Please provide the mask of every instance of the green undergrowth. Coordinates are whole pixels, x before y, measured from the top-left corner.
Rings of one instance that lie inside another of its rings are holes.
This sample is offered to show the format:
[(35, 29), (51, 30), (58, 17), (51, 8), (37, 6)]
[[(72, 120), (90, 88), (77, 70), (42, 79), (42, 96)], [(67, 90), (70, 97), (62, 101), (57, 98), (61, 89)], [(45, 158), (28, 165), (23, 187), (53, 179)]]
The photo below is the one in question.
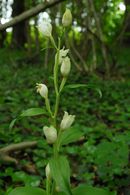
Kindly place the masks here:
[[(88, 86), (84, 88), (78, 88), (70, 90), (67, 87), (63, 93), (62, 107), (59, 118), (63, 115), (63, 111), (69, 108), (71, 114), (76, 114), (75, 128), (82, 130), (85, 134), (76, 144), (72, 144), (64, 149), (71, 161), (71, 166), (73, 171), (71, 175), (72, 185), (74, 186), (80, 183), (92, 184), (98, 186), (107, 186), (111, 189), (119, 189), (129, 185), (129, 175), (130, 169), (128, 155), (129, 157), (130, 133), (130, 100), (129, 95), (130, 83), (129, 79), (118, 79), (103, 80), (99, 77), (92, 75), (90, 76), (73, 71), (69, 77), (69, 84), (78, 83), (87, 84)], [(53, 78), (46, 75), (49, 75), (42, 64), (36, 65), (26, 64), (19, 62), (18, 65), (16, 61), (20, 59), (19, 53), (13, 55), (15, 56), (7, 59), (7, 55), (1, 60), (0, 65), (1, 68), (0, 77), (0, 146), (2, 147), (12, 143), (17, 143), (22, 141), (37, 140), (39, 144), (35, 148), (14, 153), (11, 155), (19, 160), (19, 164), (15, 167), (13, 164), (0, 162), (0, 189), (10, 189), (16, 186), (23, 185), (36, 186), (40, 186), (44, 185), (44, 168), (51, 153), (50, 147), (47, 145), (43, 135), (42, 127), (46, 124), (46, 118), (43, 116), (23, 118), (17, 122), (12, 130), (9, 130), (9, 123), (15, 118), (24, 110), (28, 108), (45, 106), (44, 105), (42, 98), (36, 93), (35, 84), (42, 82), (49, 86), (49, 94), (52, 106), (54, 101), (54, 92), (51, 83)]]

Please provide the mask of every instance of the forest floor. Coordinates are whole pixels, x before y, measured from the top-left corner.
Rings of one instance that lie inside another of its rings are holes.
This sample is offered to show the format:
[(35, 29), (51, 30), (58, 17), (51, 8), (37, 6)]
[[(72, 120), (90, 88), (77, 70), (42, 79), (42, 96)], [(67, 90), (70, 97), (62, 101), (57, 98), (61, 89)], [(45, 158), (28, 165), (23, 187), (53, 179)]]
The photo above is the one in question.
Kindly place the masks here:
[[(129, 162), (130, 130), (130, 79), (127, 77), (118, 77), (118, 79), (112, 78), (108, 80), (102, 80), (99, 76), (76, 73), (73, 70), (68, 79), (68, 84), (88, 84), (88, 87), (84, 88), (68, 89), (64, 90), (60, 105), (59, 120), (61, 120), (64, 111), (67, 111), (72, 114), (76, 114), (76, 118), (74, 127), (83, 131), (85, 136), (79, 141), (64, 148), (62, 152), (66, 152), (70, 160), (70, 164), (72, 168), (72, 181), (73, 185), (86, 182), (93, 185), (107, 187), (120, 190), (125, 189), (130, 185), (130, 169)], [(42, 128), (46, 121), (45, 117), (28, 117), (17, 121), (13, 129), (9, 130), (9, 123), (24, 110), (33, 107), (41, 107), (45, 105), (42, 99), (36, 92), (36, 83), (46, 83), (49, 88), (49, 97), (52, 105), (53, 105), (55, 96), (52, 83), (52, 78), (44, 68), (42, 64), (40, 65), (21, 63), (18, 58), (17, 60), (12, 57), (10, 60), (5, 58), (1, 60), (0, 65), (1, 68), (0, 79), (0, 141), (1, 147), (12, 143), (16, 143), (24, 141), (38, 140), (38, 144), (36, 148), (12, 154), (12, 155), (19, 160), (18, 167), (12, 164), (0, 162), (0, 184), (1, 194), (4, 189), (9, 189), (15, 186), (27, 184), (27, 185), (38, 186), (42, 184), (42, 181), (45, 176), (44, 169), (45, 166), (51, 153), (51, 149), (46, 143), (43, 135)]]

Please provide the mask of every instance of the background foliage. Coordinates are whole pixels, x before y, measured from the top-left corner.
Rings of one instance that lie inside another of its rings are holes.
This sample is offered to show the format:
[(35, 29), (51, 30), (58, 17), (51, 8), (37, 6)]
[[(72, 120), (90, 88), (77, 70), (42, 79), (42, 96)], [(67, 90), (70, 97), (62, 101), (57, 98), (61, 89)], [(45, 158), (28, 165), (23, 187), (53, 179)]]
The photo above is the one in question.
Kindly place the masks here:
[[(66, 6), (71, 9), (74, 18), (72, 27), (68, 30), (66, 35), (62, 44), (70, 48), (70, 55), (72, 63), (72, 72), (69, 78), (69, 84), (78, 83), (85, 84), (89, 87), (70, 89), (66, 88), (64, 91), (59, 118), (63, 115), (63, 111), (69, 108), (70, 113), (76, 114), (76, 120), (74, 128), (85, 133), (85, 136), (81, 137), (77, 143), (70, 144), (62, 150), (66, 153), (70, 160), (72, 169), (71, 178), (72, 185), (75, 186), (79, 183), (86, 183), (91, 185), (107, 187), (111, 189), (116, 189), (119, 193), (130, 194), (130, 176), (129, 156), (130, 136), (130, 100), (129, 95), (130, 81), (129, 74), (130, 52), (129, 37), (130, 33), (129, 12), (129, 1), (113, 0), (99, 1), (95, 0), (91, 1), (72, 1), (61, 2), (52, 8), (46, 10), (46, 15), (53, 24), (53, 32), (54, 36), (58, 32), (59, 36), (62, 34), (60, 26), (61, 18)], [(52, 85), (52, 77), (49, 76), (52, 69), (54, 56), (48, 40), (44, 39), (36, 27), (43, 18), (42, 13), (27, 21), (23, 21), (23, 27), (15, 26), (12, 32), (4, 31), (0, 31), (0, 65), (1, 69), (0, 78), (0, 148), (13, 143), (31, 140), (38, 140), (38, 145), (34, 148), (10, 154), (20, 162), (16, 165), (9, 163), (0, 161), (0, 194), (4, 194), (5, 190), (11, 190), (13, 187), (25, 185), (30, 186), (43, 186), (45, 177), (44, 168), (51, 154), (51, 151), (44, 138), (42, 130), (43, 125), (46, 125), (46, 119), (42, 116), (24, 118), (16, 122), (13, 129), (9, 131), (9, 123), (15, 118), (24, 110), (28, 108), (44, 106), (42, 100), (36, 93), (35, 83), (45, 82), (49, 87), (49, 93), (52, 105), (54, 101), (54, 93)], [(18, 8), (19, 1), (14, 0), (12, 5), (13, 10), (12, 15), (13, 17), (28, 9), (36, 6), (40, 1), (23, 1)], [(6, 13), (8, 1), (1, 1), (1, 22), (7, 17)], [(98, 89), (102, 92), (102, 98), (100, 95)], [(49, 50), (44, 50), (47, 46)]]

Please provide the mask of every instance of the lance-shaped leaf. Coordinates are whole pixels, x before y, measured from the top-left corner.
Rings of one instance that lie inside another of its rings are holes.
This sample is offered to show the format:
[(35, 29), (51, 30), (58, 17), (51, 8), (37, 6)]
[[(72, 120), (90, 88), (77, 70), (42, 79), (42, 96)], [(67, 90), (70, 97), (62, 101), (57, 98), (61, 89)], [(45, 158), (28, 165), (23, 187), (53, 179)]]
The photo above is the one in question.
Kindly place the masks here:
[(51, 174), (56, 183), (57, 186), (59, 187), (60, 191), (65, 192), (66, 195), (72, 195), (72, 193), (70, 187), (70, 169), (69, 164), (66, 158), (67, 157), (61, 156), (57, 157), (59, 158), (52, 158), (49, 163), (51, 172)]
[(28, 109), (22, 112), (23, 113), (19, 115), (22, 117), (35, 116), (43, 114), (47, 114), (47, 112), (42, 108), (31, 108), (29, 109)]
[(71, 85), (66, 85), (65, 89), (66, 88), (67, 89), (68, 88), (72, 89), (81, 88), (85, 87), (89, 89), (93, 89), (97, 91), (101, 99), (102, 95), (102, 93), (100, 89), (95, 85), (91, 84), (69, 84)]
[(78, 140), (80, 140), (80, 139), (83, 135), (83, 133), (79, 128), (75, 126), (76, 127), (72, 127), (62, 132), (59, 142), (60, 145), (64, 145), (74, 142)]
[(112, 192), (108, 190), (106, 190), (99, 188), (86, 185), (81, 185), (77, 187), (73, 190), (73, 195), (81, 195), (79, 194), (86, 195), (116, 195), (116, 192)]
[(30, 187), (26, 186), (28, 187), (24, 186), (26, 187), (18, 187), (13, 190), (9, 193), (7, 194), (10, 195), (46, 195), (46, 193), (43, 189), (35, 187)]
[(17, 121), (24, 117), (36, 116), (44, 114), (48, 115), (47, 114), (47, 112), (42, 108), (31, 108), (29, 109), (28, 109), (22, 112), (18, 117), (13, 120), (12, 121), (9, 126), (9, 130), (10, 128), (11, 130), (16, 122)]

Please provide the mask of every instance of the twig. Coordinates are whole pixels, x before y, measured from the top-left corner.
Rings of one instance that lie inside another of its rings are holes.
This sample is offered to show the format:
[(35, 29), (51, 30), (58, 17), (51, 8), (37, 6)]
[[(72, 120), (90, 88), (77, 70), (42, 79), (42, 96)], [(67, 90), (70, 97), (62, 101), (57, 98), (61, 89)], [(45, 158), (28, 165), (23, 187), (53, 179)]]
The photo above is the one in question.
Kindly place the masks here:
[(54, 1), (54, 0), (49, 3), (41, 3), (34, 7), (30, 9), (15, 17), (11, 20), (10, 21), (5, 23), (6, 24), (0, 24), (0, 31), (2, 31), (8, 28), (9, 27), (11, 27), (22, 21), (26, 20), (37, 15), (38, 14), (42, 11), (46, 11), (45, 10), (54, 6), (59, 3), (64, 2), (62, 1), (67, 1), (65, 0), (58, 0)]
[(12, 144), (4, 147), (0, 149), (0, 160), (6, 162), (12, 162), (16, 164), (18, 164), (18, 160), (10, 156), (10, 153), (21, 150), (25, 150), (24, 149), (33, 147), (37, 145), (37, 141), (28, 141), (24, 142), (21, 142), (16, 144)]

